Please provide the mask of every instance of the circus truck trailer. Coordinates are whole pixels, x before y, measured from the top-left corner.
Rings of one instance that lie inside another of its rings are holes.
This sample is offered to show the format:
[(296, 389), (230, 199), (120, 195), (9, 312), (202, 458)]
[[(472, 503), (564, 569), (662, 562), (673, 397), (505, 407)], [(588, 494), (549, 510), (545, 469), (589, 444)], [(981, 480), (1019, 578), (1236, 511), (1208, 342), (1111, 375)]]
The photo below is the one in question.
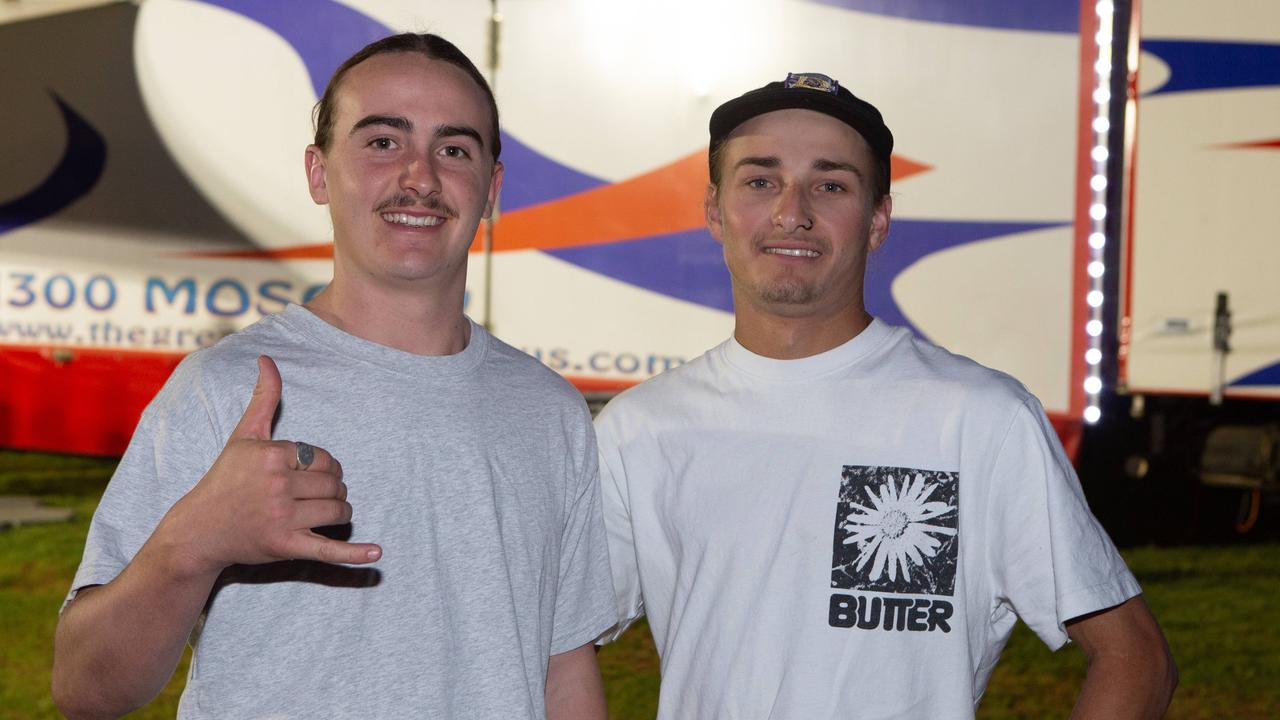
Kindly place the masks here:
[(1081, 474), (1103, 482), (1114, 517), (1108, 528), (1126, 527), (1141, 538), (1183, 537), (1188, 529), (1217, 534), (1250, 533), (1265, 525), (1275, 529), (1280, 501), (1280, 194), (1280, 3), (1239, 3), (1223, 6), (1165, 0), (1134, 2), (1124, 33), (1133, 52), (1116, 54), (1115, 65), (1125, 70), (1110, 94), (1126, 101), (1111, 117), (1125, 131), (1109, 148), (1122, 157), (1106, 206), (1122, 210), (1110, 225), (1121, 241), (1105, 259), (1109, 271), (1099, 286), (1113, 311), (1116, 354), (1102, 359), (1104, 417), (1090, 432)]
[[(539, 358), (597, 399), (693, 358), (732, 332), (732, 295), (719, 248), (702, 225), (708, 117), (722, 101), (791, 72), (823, 72), (880, 106), (897, 139), (893, 158), (894, 218), (888, 243), (869, 260), (867, 300), (872, 313), (1019, 378), (1039, 397), (1068, 449), (1121, 489), (1152, 485), (1163, 460), (1135, 439), (1165, 406), (1207, 391), (1210, 375), (1195, 364), (1214, 358), (1190, 283), (1168, 275), (1177, 266), (1209, 274), (1217, 259), (1275, 247), (1235, 226), (1207, 243), (1173, 239), (1191, 222), (1164, 222), (1175, 212), (1219, 213), (1203, 202), (1227, 200), (1265, 226), (1275, 203), (1246, 203), (1231, 183), (1265, 194), (1265, 150), (1233, 156), (1254, 171), (1218, 170), (1211, 193), (1161, 185), (1176, 180), (1155, 163), (1200, 145), (1178, 124), (1193, 119), (1167, 103), (1198, 100), (1216, 108), (1216, 86), (1166, 90), (1148, 62), (1179, 83), (1179, 66), (1145, 50), (1131, 71), (1125, 59), (1129, 29), (1156, 22), (1158, 7), (1039, 0), (1027, 3), (851, 0), (607, 3), (537, 0), (455, 2), (411, 0), (147, 0), (141, 3), (15, 2), (0, 7), (0, 159), (0, 446), (107, 455), (121, 452), (143, 407), (182, 356), (323, 289), (332, 265), (331, 231), (325, 209), (310, 203), (301, 156), (312, 133), (308, 112), (340, 60), (373, 38), (397, 31), (435, 31), (457, 42), (491, 78), (502, 110), (504, 186), (498, 214), (478, 232), (469, 266), (466, 312), (505, 340)], [(1257, 285), (1275, 251), (1204, 281), (1227, 292), (1235, 326), (1221, 384), (1226, 403), (1199, 419), (1222, 414), (1244, 395), (1275, 399), (1277, 383), (1244, 381), (1279, 358), (1264, 326), (1277, 310), (1274, 291)], [(1246, 91), (1260, 94), (1222, 118), (1252, 117), (1253, 127), (1219, 131), (1252, 137), (1274, 118), (1275, 82), (1260, 69)], [(1123, 417), (1125, 442), (1096, 442)], [(1268, 25), (1261, 19), (1239, 23), (1246, 35)], [(1138, 105), (1136, 123), (1123, 99), (1131, 93)], [(1234, 43), (1224, 25), (1212, 41)], [(1148, 414), (1133, 420), (1138, 395)]]

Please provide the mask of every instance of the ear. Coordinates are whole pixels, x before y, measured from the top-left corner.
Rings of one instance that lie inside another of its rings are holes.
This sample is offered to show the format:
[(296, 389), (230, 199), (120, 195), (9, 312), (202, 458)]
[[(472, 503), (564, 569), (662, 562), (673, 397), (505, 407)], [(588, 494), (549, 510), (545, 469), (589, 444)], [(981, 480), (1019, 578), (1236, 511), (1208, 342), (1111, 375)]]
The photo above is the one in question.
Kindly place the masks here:
[(723, 227), (721, 211), (718, 202), (718, 190), (716, 184), (708, 183), (704, 199), (704, 214), (706, 223), (711, 235), (718, 243), (723, 244)]
[(314, 202), (319, 205), (327, 204), (329, 200), (327, 189), (326, 170), (324, 152), (315, 144), (307, 146), (305, 153), (305, 164), (310, 194)]
[(892, 197), (886, 193), (878, 202), (872, 212), (868, 246), (871, 251), (876, 251), (883, 245), (888, 236), (892, 210)]
[(504, 166), (499, 160), (494, 166), (490, 182), (487, 198), (482, 217), (486, 219), (491, 218), (499, 196), (504, 176)]

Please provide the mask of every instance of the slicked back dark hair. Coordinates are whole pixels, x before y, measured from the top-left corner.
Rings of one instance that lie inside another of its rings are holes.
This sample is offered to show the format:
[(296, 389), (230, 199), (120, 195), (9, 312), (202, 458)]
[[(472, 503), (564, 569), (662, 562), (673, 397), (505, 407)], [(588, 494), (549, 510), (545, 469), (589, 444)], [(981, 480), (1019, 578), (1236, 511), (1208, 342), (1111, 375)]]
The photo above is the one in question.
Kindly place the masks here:
[(342, 79), (351, 68), (375, 56), (394, 53), (418, 53), (430, 59), (452, 64), (467, 73), (482, 91), (487, 101), (492, 121), (490, 129), (490, 144), (493, 158), (496, 163), (500, 154), (501, 146), (497, 105), (494, 95), (484, 76), (473, 63), (456, 45), (437, 35), (425, 33), (404, 33), (383, 38), (366, 46), (352, 56), (337, 68), (313, 110), (314, 124), (316, 129), (314, 143), (323, 150), (327, 151), (332, 141), (334, 107)]

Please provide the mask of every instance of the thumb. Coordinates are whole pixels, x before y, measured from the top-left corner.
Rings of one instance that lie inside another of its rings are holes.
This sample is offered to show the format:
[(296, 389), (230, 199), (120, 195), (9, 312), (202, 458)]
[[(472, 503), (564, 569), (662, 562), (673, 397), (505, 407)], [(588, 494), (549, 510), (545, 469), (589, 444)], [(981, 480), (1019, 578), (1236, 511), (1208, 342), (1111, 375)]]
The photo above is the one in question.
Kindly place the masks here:
[(270, 357), (264, 355), (258, 357), (258, 379), (249, 402), (238, 424), (231, 434), (231, 439), (251, 439), (270, 440), (272, 432), (272, 422), (281, 397), (281, 378), (276, 365)]

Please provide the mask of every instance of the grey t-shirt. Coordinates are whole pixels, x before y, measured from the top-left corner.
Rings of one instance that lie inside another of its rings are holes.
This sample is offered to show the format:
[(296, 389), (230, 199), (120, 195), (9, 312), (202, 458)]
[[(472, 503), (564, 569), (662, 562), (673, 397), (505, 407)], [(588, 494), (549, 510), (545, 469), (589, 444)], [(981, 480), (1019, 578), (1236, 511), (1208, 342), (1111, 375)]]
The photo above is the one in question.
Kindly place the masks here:
[(133, 557), (166, 512), (209, 469), (244, 410), (256, 381), (256, 356), (269, 354), (280, 368), (284, 386), (274, 439), (301, 440), (329, 450), (342, 464), (354, 513), (349, 540), (381, 544), (384, 558), (367, 567), (300, 561), (232, 567), (223, 573), (191, 638), (195, 653), (179, 718), (307, 718), (322, 717), (543, 718), (547, 657), (588, 643), (616, 621), (600, 510), (595, 443), (585, 402), (561, 377), (472, 324), (469, 346), (456, 355), (436, 357), (409, 354), (345, 334), (299, 306), (291, 307), (185, 359), (146, 411), (94, 517), (73, 589), (110, 582)]

